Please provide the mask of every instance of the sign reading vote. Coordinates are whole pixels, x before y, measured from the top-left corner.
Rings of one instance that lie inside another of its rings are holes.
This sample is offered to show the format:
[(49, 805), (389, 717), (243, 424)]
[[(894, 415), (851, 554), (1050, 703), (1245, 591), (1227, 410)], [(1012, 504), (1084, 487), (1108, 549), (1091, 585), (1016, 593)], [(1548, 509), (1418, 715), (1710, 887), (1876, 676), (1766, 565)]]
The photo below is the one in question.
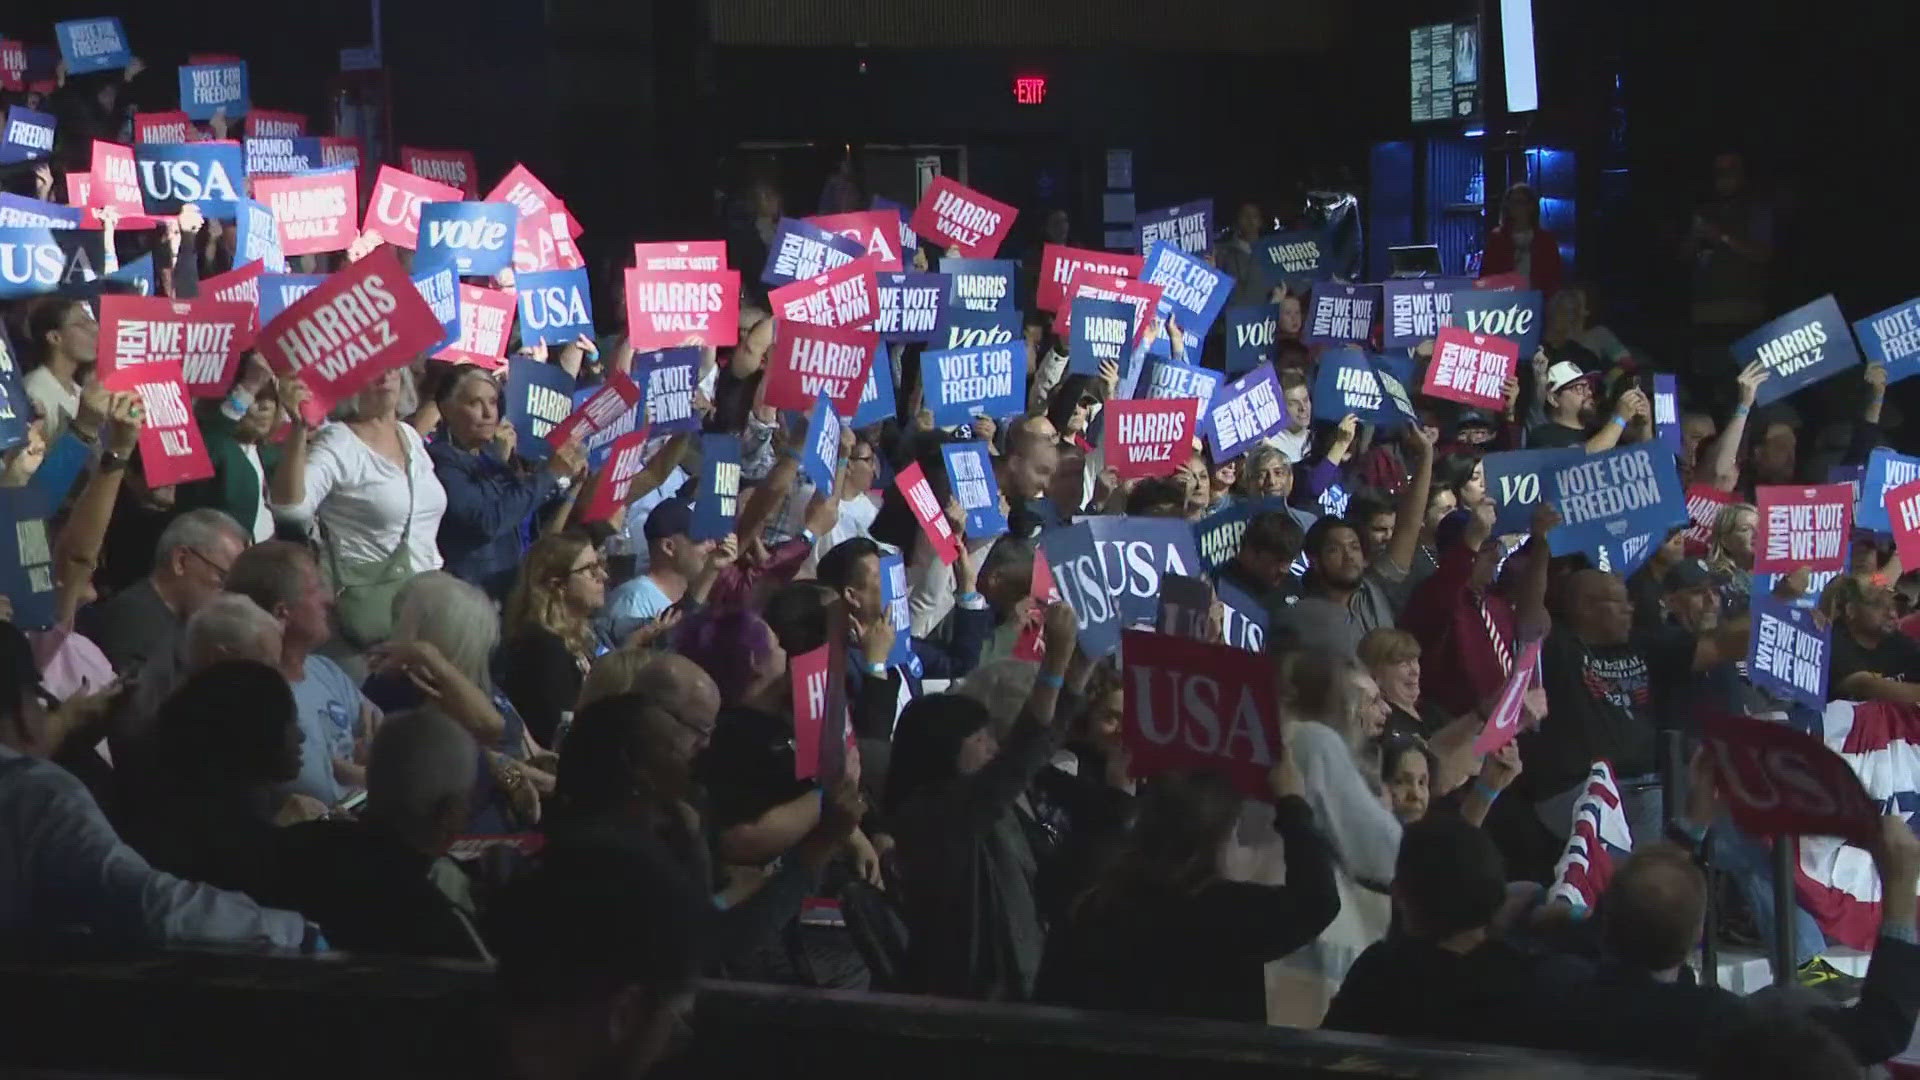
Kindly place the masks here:
[(739, 271), (732, 270), (652, 270), (629, 267), (625, 273), (629, 341), (636, 350), (649, 351), (690, 343), (711, 347), (734, 345), (738, 340)]
[(1271, 363), (1274, 357), (1274, 343), (1277, 335), (1279, 308), (1273, 304), (1235, 305), (1226, 309), (1226, 345), (1225, 370), (1229, 375), (1251, 370), (1263, 364)]
[(1000, 504), (1000, 496), (987, 444), (981, 441), (943, 443), (942, 449), (952, 492), (966, 514), (966, 534), (971, 540), (1002, 535), (1008, 531), (1008, 523)]
[(775, 316), (786, 323), (799, 323), (823, 327), (869, 327), (878, 310), (877, 284), (872, 258), (863, 257), (833, 270), (780, 287), (769, 293), (768, 302)]
[(1205, 427), (1215, 461), (1225, 461), (1244, 453), (1257, 441), (1280, 431), (1286, 423), (1286, 416), (1272, 365), (1264, 365), (1225, 384), (1216, 391), (1205, 412)]
[(343, 251), (356, 239), (355, 216), (357, 207), (356, 172), (350, 168), (273, 179), (256, 179), (253, 186), (256, 196), (271, 208), (278, 227), (282, 252), (288, 256)]
[(841, 416), (853, 416), (879, 343), (873, 332), (852, 327), (825, 327), (796, 323), (780, 324), (765, 376), (764, 403), (778, 409), (802, 411), (810, 407), (820, 392), (828, 394)]
[(1128, 344), (1132, 337), (1133, 311), (1127, 304), (1117, 301), (1081, 298), (1073, 302), (1069, 315), (1070, 323), (1068, 362), (1069, 373), (1097, 376), (1102, 364), (1113, 364), (1116, 372), (1124, 361)]
[(935, 338), (948, 284), (943, 275), (934, 273), (883, 273), (876, 274), (877, 295), (879, 307), (873, 326), (883, 341), (927, 343)]
[(817, 399), (809, 418), (808, 426), (802, 444), (801, 473), (819, 494), (833, 491), (842, 425), (841, 419), (835, 412), (831, 401), (823, 392)]
[(1889, 520), (1886, 500), (1890, 490), (1920, 478), (1920, 459), (1897, 453), (1881, 446), (1871, 452), (1861, 485), (1854, 517), (1860, 527), (1876, 533), (1888, 534), (1894, 531)]
[(1535, 508), (1540, 501), (1546, 486), (1544, 477), (1565, 466), (1584, 460), (1586, 455), (1581, 447), (1570, 448), (1512, 451), (1487, 454), (1482, 460), (1485, 491), (1496, 507), (1495, 532), (1502, 535), (1528, 532)]
[(520, 216), (518, 209), (510, 204), (498, 202), (429, 202), (419, 208), (418, 246), (415, 263), (417, 270), (451, 265), (461, 276), (493, 276), (510, 267), (513, 261), (515, 238)]
[(1076, 272), (1085, 271), (1090, 274), (1121, 278), (1139, 278), (1145, 260), (1141, 256), (1118, 254), (1048, 243), (1043, 245), (1036, 291), (1035, 307), (1047, 311), (1059, 311), (1067, 301), (1066, 291)]
[(150, 364), (173, 364), (192, 397), (223, 396), (231, 382), (255, 314), (249, 305), (205, 299), (186, 301), (105, 294), (99, 302), (98, 367), (102, 379), (122, 369)]
[(859, 242), (803, 220), (783, 218), (778, 223), (760, 279), (765, 284), (777, 286), (820, 275), (866, 256), (865, 246)]
[(414, 175), (382, 164), (376, 177), (363, 224), (363, 231), (379, 237), (383, 242), (411, 250), (415, 248), (420, 230), (421, 209), (424, 205), (437, 202), (455, 203), (462, 199), (460, 188)]
[(1775, 319), (1734, 342), (1730, 348), (1737, 365), (1742, 367), (1758, 360), (1773, 376), (1758, 385), (1755, 404), (1765, 405), (1859, 363), (1860, 357), (1835, 298), (1830, 294)]
[(1854, 332), (1868, 360), (1886, 366), (1890, 383), (1920, 373), (1920, 299), (1913, 299), (1853, 323)]
[(1517, 371), (1519, 348), (1515, 342), (1497, 336), (1474, 334), (1450, 326), (1439, 331), (1422, 392), (1426, 395), (1459, 402), (1480, 408), (1499, 409), (1504, 406), (1503, 384)]
[(134, 148), (145, 212), (150, 215), (175, 216), (184, 205), (194, 203), (205, 216), (225, 221), (235, 220), (236, 201), (244, 195), (245, 163), (242, 147), (233, 141), (208, 141), (182, 144), (140, 144)]
[(1253, 246), (1255, 261), (1269, 286), (1280, 286), (1288, 278), (1298, 276), (1321, 276), (1325, 270), (1330, 248), (1325, 237), (1317, 231), (1303, 231), (1277, 233), (1257, 241)]
[(1017, 265), (1013, 260), (945, 258), (940, 261), (939, 270), (950, 281), (946, 305), (972, 311), (989, 312), (1012, 310), (1015, 274)]
[(940, 175), (928, 185), (909, 222), (913, 231), (936, 242), (942, 247), (958, 248), (962, 256), (972, 258), (992, 258), (1009, 234), (1017, 212), (1015, 208)]
[(1106, 572), (1089, 523), (1047, 529), (1041, 536), (1039, 548), (1059, 599), (1068, 604), (1075, 613), (1078, 626), (1077, 640), (1080, 650), (1091, 658), (1106, 657), (1119, 647), (1121, 620), (1120, 612), (1108, 584)]
[(1165, 400), (1119, 400), (1109, 403), (1104, 412), (1106, 463), (1123, 480), (1139, 477), (1172, 475), (1191, 457), (1196, 402), (1191, 399)]
[(1470, 289), (1471, 281), (1465, 278), (1418, 278), (1389, 280), (1383, 284), (1384, 302), (1382, 348), (1403, 348), (1436, 338), (1441, 329), (1452, 324), (1452, 299), (1455, 292)]
[(57, 44), (68, 74), (72, 75), (122, 69), (128, 66), (133, 57), (120, 21), (116, 16), (62, 21), (55, 24)]
[(17, 163), (50, 157), (53, 149), (57, 120), (53, 115), (17, 105), (7, 108), (4, 130), (0, 130), (0, 165)]
[(656, 435), (698, 430), (701, 420), (692, 407), (702, 353), (698, 347), (681, 347), (635, 356), (635, 378), (643, 393), (645, 421)]
[(867, 211), (815, 216), (804, 220), (823, 229), (853, 240), (864, 248), (867, 255), (872, 256), (878, 269), (887, 272), (903, 272), (903, 264), (900, 221), (897, 212), (877, 209)]
[(209, 120), (223, 110), (228, 118), (235, 118), (247, 112), (249, 99), (248, 69), (245, 60), (227, 63), (194, 65), (183, 65), (178, 70), (181, 109), (192, 119), (199, 121)]
[(1155, 243), (1166, 243), (1190, 254), (1205, 254), (1212, 246), (1213, 203), (1209, 198), (1172, 207), (1140, 213), (1135, 216), (1135, 251), (1148, 252)]
[(1023, 411), (1025, 394), (1024, 349), (1010, 344), (983, 347), (950, 349), (923, 353), (921, 359), (925, 407), (931, 411), (936, 425), (951, 426), (967, 423), (975, 416), (986, 416), (998, 420)]
[(1303, 337), (1306, 342), (1316, 344), (1331, 344), (1365, 342), (1369, 338), (1375, 313), (1380, 305), (1380, 287), (1376, 285), (1352, 285), (1327, 282), (1316, 285), (1313, 291), (1311, 309)]
[(575, 269), (516, 274), (515, 279), (523, 344), (564, 344), (582, 336), (592, 337), (594, 331), (588, 275), (586, 269)]
[(1803, 565), (1813, 571), (1840, 570), (1845, 564), (1852, 521), (1853, 489), (1847, 483), (1808, 486), (1761, 486), (1756, 489), (1758, 528), (1754, 543), (1754, 573), (1789, 573)]
[(720, 539), (733, 532), (738, 509), (740, 479), (739, 438), (731, 433), (701, 436), (702, 470), (693, 508), (693, 518), (689, 531), (690, 538), (696, 540)]
[(1272, 798), (1265, 780), (1279, 753), (1284, 753), (1277, 724), (1276, 683), (1268, 659), (1240, 648), (1186, 639), (1132, 628), (1123, 633), (1122, 653), (1124, 673), (1121, 738), (1132, 758), (1132, 771), (1143, 778), (1177, 770), (1219, 771), (1241, 794), (1254, 798)]
[(1684, 497), (1673, 456), (1656, 444), (1641, 444), (1585, 456), (1582, 460), (1554, 467), (1546, 476), (1545, 496), (1562, 515), (1562, 522), (1551, 538), (1554, 550), (1568, 553), (1647, 534), (1660, 534), (1687, 521)]
[(1022, 337), (1021, 314), (1016, 310), (997, 312), (977, 312), (943, 305), (939, 320), (940, 329), (932, 342), (936, 347), (948, 349), (977, 348), (1011, 344)]
[(1537, 291), (1507, 291), (1467, 290), (1452, 294), (1453, 325), (1471, 333), (1505, 338), (1517, 343), (1521, 357), (1530, 359), (1539, 348), (1542, 330), (1542, 294)]
[[(1171, 244), (1161, 243), (1148, 250), (1142, 278), (1145, 283), (1161, 286), (1162, 293), (1156, 308), (1156, 317), (1164, 328), (1169, 315), (1177, 315), (1186, 353), (1196, 358), (1200, 355), (1204, 338), (1232, 292), (1234, 284), (1232, 278)], [(1154, 351), (1165, 354), (1170, 348), (1168, 335), (1163, 333), (1155, 342)]]
[[(1743, 832), (1753, 836), (1835, 836), (1869, 847), (1880, 834), (1880, 806), (1869, 797), (1854, 767), (1817, 737), (1777, 721), (1711, 713), (1700, 718), (1703, 745), (1731, 817)], [(1760, 596), (1756, 595), (1756, 621)]]

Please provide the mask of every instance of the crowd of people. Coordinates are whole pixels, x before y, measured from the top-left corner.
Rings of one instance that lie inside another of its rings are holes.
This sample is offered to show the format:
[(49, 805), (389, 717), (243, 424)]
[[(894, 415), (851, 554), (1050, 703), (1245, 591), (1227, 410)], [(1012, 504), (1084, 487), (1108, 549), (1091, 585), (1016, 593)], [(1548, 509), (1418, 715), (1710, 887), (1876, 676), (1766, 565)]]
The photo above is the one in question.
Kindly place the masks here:
[[(1520, 447), (1607, 450), (1656, 437), (1645, 374), (1666, 360), (1659, 342), (1618, 349), (1518, 187), (1487, 256), (1547, 292), (1546, 334), (1489, 412), (1424, 397), (1405, 426), (1318, 418), (1298, 284), (1260, 284), (1247, 251), (1269, 218), (1249, 205), (1205, 258), (1280, 312), (1273, 357), (1285, 419), (1246, 453), (1221, 461), (1197, 438), (1167, 475), (1125, 480), (1103, 462), (1102, 415), (1135, 384), (1118, 363), (1081, 376), (1045, 316), (1025, 322), (1025, 409), (951, 429), (933, 423), (913, 344), (883, 348), (874, 377), (893, 383), (895, 413), (841, 435), (827, 485), (802, 470), (804, 417), (763, 400), (781, 320), (752, 285), (741, 298), (737, 344), (700, 350), (696, 433), (652, 437), (610, 520), (584, 520), (604, 471), (577, 440), (530, 458), (504, 414), (504, 371), (415, 357), (309, 423), (310, 384), (248, 353), (229, 389), (194, 410), (214, 474), (172, 487), (143, 480), (141, 398), (101, 386), (97, 289), (0, 301), (0, 375), (17, 362), (25, 436), (5, 450), (5, 503), (54, 600), (48, 624), (0, 623), (0, 938), (11, 951), (52, 952), (79, 939), (125, 948), (240, 947), (468, 959), (496, 964), (511, 1015), (506, 1054), (524, 1076), (596, 1075), (615, 1062), (638, 1073), (661, 1053), (700, 976), (1254, 1022), (1565, 1051), (1732, 1076), (1846, 1076), (1905, 1050), (1920, 1003), (1920, 840), (1893, 814), (1872, 853), (1884, 887), (1881, 932), (1864, 982), (1837, 973), (1803, 912), (1796, 975), (1841, 1000), (1784, 1019), (1691, 976), (1710, 896), (1701, 844), (1742, 852), (1741, 892), (1772, 902), (1764, 841), (1732, 828), (1707, 765), (1662, 777), (1662, 734), (1692, 739), (1699, 713), (1773, 708), (1744, 678), (1752, 592), (1807, 596), (1805, 571), (1756, 587), (1754, 486), (1825, 478), (1830, 459), (1800, 448), (1801, 416), (1753, 405), (1764, 370), (1741, 372), (1731, 409), (1686, 411), (1676, 466), (1687, 480), (1732, 494), (1701, 551), (1677, 528), (1629, 575), (1548, 543), (1561, 515), (1543, 501), (1523, 531), (1502, 535), (1482, 457)], [(1138, 774), (1125, 730), (1132, 670), (1082, 645), (1083, 615), (1034, 584), (1050, 533), (1086, 518), (1205, 519), (1241, 504), (1254, 509), (1213, 580), (1250, 599), (1274, 682), (1276, 759), (1257, 798), (1205, 770)], [(1834, 698), (1914, 702), (1920, 647), (1897, 617), (1899, 561), (1869, 537), (1817, 602), (1835, 627)], [(1591, 911), (1546, 896), (1594, 761), (1611, 762), (1638, 844)], [(131, 142), (117, 73), (66, 78), (39, 104), (62, 118), (54, 156), (7, 172), (7, 191), (59, 204), (95, 138)], [(156, 294), (185, 299), (236, 264), (235, 229), (192, 211), (107, 237), (121, 264), (152, 254)], [(836, 769), (820, 772), (797, 722), (796, 658), (835, 652), (848, 744)], [(513, 350), (585, 390), (636, 367), (617, 305), (597, 338)], [(955, 440), (986, 447), (1007, 530), (972, 536), (941, 454)], [(724, 537), (696, 527), (703, 436), (738, 440), (738, 512)], [(1537, 642), (1540, 675), (1522, 702), (1528, 730), (1493, 754), (1472, 749), (1519, 657)], [(1880, 444), (1886, 370), (1868, 366), (1840, 447), (1846, 465)], [(785, 212), (768, 184), (726, 250), (753, 281)], [(918, 464), (959, 548), (949, 564), (892, 477)], [(1763, 266), (1765, 244), (1702, 230), (1692, 243)], [(937, 270), (944, 252), (922, 236), (911, 265)], [(344, 254), (297, 257), (314, 274), (346, 266)]]

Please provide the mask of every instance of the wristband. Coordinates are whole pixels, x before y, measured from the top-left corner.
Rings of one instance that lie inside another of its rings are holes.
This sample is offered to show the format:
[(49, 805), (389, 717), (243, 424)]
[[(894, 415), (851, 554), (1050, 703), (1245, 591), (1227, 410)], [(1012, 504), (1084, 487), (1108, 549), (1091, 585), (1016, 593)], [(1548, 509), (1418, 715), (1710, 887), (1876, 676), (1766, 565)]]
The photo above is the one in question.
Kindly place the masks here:
[(1734, 410), (1733, 417), (1738, 418), (1747, 416), (1750, 412), (1750, 406), (1745, 404), (1738, 404)]
[(1494, 788), (1483, 780), (1476, 779), (1473, 789), (1475, 793), (1482, 795), (1490, 804), (1496, 801), (1501, 794), (1501, 790)]
[(805, 541), (809, 547), (816, 545), (818, 540), (817, 535), (810, 529), (806, 528), (802, 528), (798, 536)]
[(888, 668), (884, 662), (875, 662), (866, 665), (868, 673), (873, 676), (883, 678), (887, 676)]
[(1037, 685), (1057, 690), (1063, 688), (1064, 682), (1063, 676), (1043, 671), (1036, 676)]
[(1624, 431), (1629, 421), (1624, 417), (1616, 414), (1610, 418), (1610, 423), (1618, 426)]
[(977, 591), (968, 591), (957, 595), (956, 599), (958, 603), (963, 604), (977, 603), (983, 599), (981, 594)]

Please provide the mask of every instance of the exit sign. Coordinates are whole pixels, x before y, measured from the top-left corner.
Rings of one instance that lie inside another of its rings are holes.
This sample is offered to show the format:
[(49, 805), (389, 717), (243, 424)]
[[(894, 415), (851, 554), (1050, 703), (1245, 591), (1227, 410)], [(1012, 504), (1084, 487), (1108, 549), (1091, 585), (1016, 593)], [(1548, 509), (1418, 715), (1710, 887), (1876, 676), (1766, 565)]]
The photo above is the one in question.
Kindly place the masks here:
[(1043, 103), (1047, 92), (1047, 79), (1043, 76), (1021, 76), (1014, 79), (1014, 95), (1017, 103), (1024, 105), (1038, 105)]

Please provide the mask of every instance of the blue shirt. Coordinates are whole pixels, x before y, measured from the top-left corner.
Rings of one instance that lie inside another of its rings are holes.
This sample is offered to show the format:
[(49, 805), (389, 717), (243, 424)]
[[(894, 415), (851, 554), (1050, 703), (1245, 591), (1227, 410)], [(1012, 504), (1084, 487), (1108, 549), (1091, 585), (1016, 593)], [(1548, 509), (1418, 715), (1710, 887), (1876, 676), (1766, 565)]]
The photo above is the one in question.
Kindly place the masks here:
[(428, 445), (428, 454), (447, 496), (447, 506), (436, 538), (448, 572), (483, 589), (492, 599), (503, 600), (511, 590), (520, 560), (527, 547), (528, 521), (537, 510), (560, 495), (555, 476), (543, 466), (525, 474), (485, 452), (461, 450), (444, 434)]
[(635, 630), (658, 617), (675, 602), (659, 588), (650, 575), (644, 573), (617, 587), (610, 596), (599, 618), (603, 625), (602, 634), (617, 646)]
[(306, 658), (304, 677), (292, 686), (302, 741), (302, 765), (297, 779), (281, 787), (282, 795), (289, 792), (307, 795), (329, 806), (337, 804), (348, 792), (335, 778), (332, 761), (351, 759), (360, 716), (361, 693), (353, 681), (335, 662), (317, 655)]

